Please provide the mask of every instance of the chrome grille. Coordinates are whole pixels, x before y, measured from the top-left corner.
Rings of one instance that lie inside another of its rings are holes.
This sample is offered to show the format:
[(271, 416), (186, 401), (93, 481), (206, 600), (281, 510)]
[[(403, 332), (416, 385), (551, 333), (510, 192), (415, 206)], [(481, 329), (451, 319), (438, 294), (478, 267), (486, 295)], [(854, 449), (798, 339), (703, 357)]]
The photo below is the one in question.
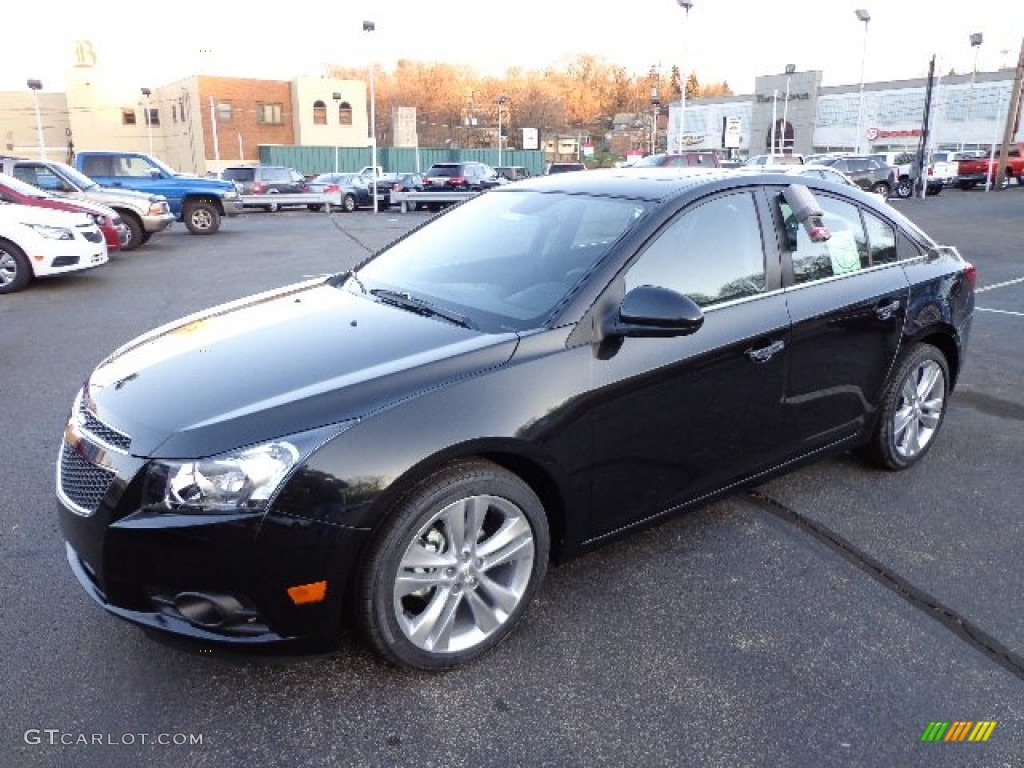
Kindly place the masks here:
[(84, 430), (108, 445), (124, 451), (129, 449), (131, 442), (130, 437), (108, 426), (95, 417), (82, 403), (79, 407), (79, 422)]
[(95, 512), (114, 478), (114, 473), (101, 467), (95, 466), (78, 454), (67, 445), (62, 445), (59, 482), (62, 494), (82, 512), (90, 515)]

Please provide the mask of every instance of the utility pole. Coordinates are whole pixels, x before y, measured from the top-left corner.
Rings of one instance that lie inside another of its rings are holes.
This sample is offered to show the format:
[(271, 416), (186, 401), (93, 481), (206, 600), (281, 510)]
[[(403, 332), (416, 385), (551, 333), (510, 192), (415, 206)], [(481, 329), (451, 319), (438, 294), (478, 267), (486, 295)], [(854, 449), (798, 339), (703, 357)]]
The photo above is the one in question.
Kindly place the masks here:
[(1011, 90), (1010, 97), (999, 162), (995, 178), (995, 189), (1001, 189), (1005, 178), (1005, 172), (1008, 162), (1009, 150), (1021, 105), (1021, 93), (1024, 82), (1024, 39), (1022, 39), (1021, 47), (1018, 59), (1015, 76)]

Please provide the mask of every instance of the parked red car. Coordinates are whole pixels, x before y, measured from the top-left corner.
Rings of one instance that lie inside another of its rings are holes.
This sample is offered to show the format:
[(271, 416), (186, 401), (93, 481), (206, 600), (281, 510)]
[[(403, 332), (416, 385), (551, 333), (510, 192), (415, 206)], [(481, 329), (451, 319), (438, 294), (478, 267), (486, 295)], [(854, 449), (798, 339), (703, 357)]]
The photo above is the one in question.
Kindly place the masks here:
[(82, 200), (73, 201), (49, 194), (8, 174), (0, 173), (0, 201), (53, 209), (85, 213), (92, 217), (104, 236), (109, 252), (120, 250), (129, 237), (129, 230), (115, 210), (99, 204)]

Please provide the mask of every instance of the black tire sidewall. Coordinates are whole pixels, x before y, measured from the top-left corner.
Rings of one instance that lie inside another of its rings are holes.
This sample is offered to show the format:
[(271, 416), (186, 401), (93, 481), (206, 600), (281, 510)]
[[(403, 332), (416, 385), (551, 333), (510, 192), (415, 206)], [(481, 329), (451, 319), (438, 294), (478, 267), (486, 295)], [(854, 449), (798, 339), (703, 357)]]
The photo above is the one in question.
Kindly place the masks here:
[(0, 250), (11, 255), (17, 266), (17, 272), (13, 281), (5, 286), (0, 286), (0, 294), (13, 293), (24, 289), (31, 281), (34, 275), (29, 260), (20, 247), (9, 241), (0, 240)]
[[(550, 542), (546, 516), (541, 502), (529, 486), (515, 475), (489, 462), (468, 460), (449, 466), (416, 485), (398, 501), (391, 516), (380, 528), (365, 560), (359, 578), (357, 616), (363, 636), (380, 655), (397, 666), (424, 671), (442, 671), (465, 663), (486, 653), (508, 636), (529, 606), (546, 573)], [(505, 498), (521, 509), (531, 526), (534, 542), (534, 567), (527, 587), (519, 603), (503, 626), (479, 645), (461, 652), (438, 654), (423, 651), (406, 638), (395, 615), (392, 595), (399, 564), (410, 542), (423, 525), (441, 509), (459, 499), (484, 494)]]
[(121, 214), (122, 220), (129, 231), (129, 238), (128, 242), (122, 245), (120, 250), (124, 252), (131, 252), (145, 243), (144, 232), (141, 222), (131, 214)]
[[(207, 235), (216, 233), (219, 229), (220, 225), (220, 215), (215, 205), (211, 203), (202, 201), (188, 203), (183, 212), (184, 223), (191, 234), (202, 235)], [(201, 209), (207, 210), (210, 214), (211, 218), (211, 225), (206, 228), (200, 228), (195, 226), (192, 221), (192, 216), (195, 211)]]
[[(878, 465), (891, 470), (900, 470), (908, 468), (920, 461), (930, 450), (939, 436), (948, 408), (950, 389), (950, 376), (949, 367), (945, 357), (939, 349), (929, 344), (919, 343), (910, 348), (900, 359), (884, 392), (880, 407), (879, 418), (868, 452), (869, 458)], [(893, 425), (895, 412), (901, 399), (902, 388), (908, 376), (927, 360), (932, 360), (940, 366), (943, 374), (943, 407), (938, 426), (928, 443), (917, 455), (908, 459), (900, 455), (896, 450)]]

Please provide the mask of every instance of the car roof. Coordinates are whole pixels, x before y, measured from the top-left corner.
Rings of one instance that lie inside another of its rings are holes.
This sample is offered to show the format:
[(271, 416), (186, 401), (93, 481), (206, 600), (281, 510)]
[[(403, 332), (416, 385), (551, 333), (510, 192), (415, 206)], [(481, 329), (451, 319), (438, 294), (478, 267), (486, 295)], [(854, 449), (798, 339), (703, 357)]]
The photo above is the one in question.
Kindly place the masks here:
[(689, 167), (681, 168), (668, 168), (657, 166), (643, 169), (598, 169), (584, 173), (535, 176), (492, 191), (523, 190), (620, 197), (649, 200), (660, 200), (668, 198), (685, 189), (701, 186), (716, 180), (732, 178), (728, 169)]

